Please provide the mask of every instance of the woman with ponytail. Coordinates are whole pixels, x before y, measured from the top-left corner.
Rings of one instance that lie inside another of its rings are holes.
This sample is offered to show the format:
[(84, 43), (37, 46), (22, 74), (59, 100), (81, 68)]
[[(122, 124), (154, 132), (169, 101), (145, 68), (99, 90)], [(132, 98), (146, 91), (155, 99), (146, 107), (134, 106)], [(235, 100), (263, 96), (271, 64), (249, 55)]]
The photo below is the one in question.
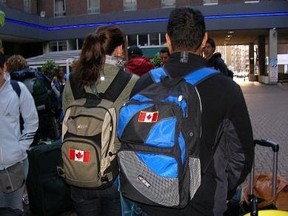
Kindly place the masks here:
[[(71, 74), (75, 82), (80, 88), (84, 88), (86, 92), (97, 94), (100, 93), (104, 93), (114, 79), (121, 83), (121, 76), (127, 76), (126, 72), (123, 73), (123, 66), (126, 59), (127, 48), (126, 35), (118, 26), (112, 25), (99, 27), (95, 32), (88, 35), (85, 39), (82, 48), (79, 60), (77, 62), (75, 68), (75, 72)], [(90, 189), (71, 186), (71, 196), (75, 210), (78, 216), (97, 216), (101, 215), (110, 216), (114, 216), (121, 215), (120, 196), (115, 180), (115, 182), (111, 187), (104, 189)], [(137, 76), (129, 74), (131, 77), (115, 102), (116, 109), (119, 110), (122, 104), (129, 100), (130, 93), (138, 78)], [(66, 110), (74, 100), (71, 88), (70, 77), (65, 86), (63, 96), (63, 110)], [(115, 144), (118, 148), (120, 145), (119, 140), (115, 137)], [(121, 72), (121, 75), (116, 75)]]

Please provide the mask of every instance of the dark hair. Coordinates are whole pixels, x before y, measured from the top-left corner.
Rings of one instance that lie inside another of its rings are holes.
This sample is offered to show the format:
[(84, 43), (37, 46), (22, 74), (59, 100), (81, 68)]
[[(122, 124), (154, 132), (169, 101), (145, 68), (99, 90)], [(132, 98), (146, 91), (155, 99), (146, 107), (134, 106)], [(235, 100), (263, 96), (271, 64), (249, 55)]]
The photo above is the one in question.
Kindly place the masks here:
[(210, 44), (213, 49), (217, 48), (216, 47), (215, 41), (211, 38), (208, 38), (206, 43), (207, 45), (207, 43)]
[(125, 60), (127, 57), (127, 52), (126, 54), (127, 47), (126, 36), (124, 32), (119, 27), (115, 25), (110, 25), (112, 26), (103, 26), (98, 28), (95, 32), (96, 34), (99, 38), (105, 51), (105, 54), (109, 55), (113, 55), (112, 54), (116, 47), (122, 45), (125, 53)]
[(170, 55), (170, 53), (168, 47), (163, 47), (160, 51), (160, 53), (167, 53), (169, 57)]
[(0, 67), (3, 68), (6, 60), (5, 57), (5, 56), (1, 51), (0, 54)]
[(170, 14), (168, 23), (167, 28), (167, 33), (170, 38), (171, 42), (172, 50), (177, 51), (191, 51), (195, 52), (199, 49), (202, 43), (206, 30), (204, 18), (201, 12), (197, 10), (190, 8), (178, 8), (173, 10)]
[(100, 73), (104, 66), (105, 60), (105, 52), (100, 40), (98, 36), (94, 33), (92, 33), (87, 36), (84, 40), (84, 41), (81, 52), (80, 57), (77, 63), (75, 73), (75, 78), (80, 86), (83, 87), (85, 86), (94, 84), (98, 79), (100, 77)]
[(143, 56), (143, 51), (142, 53), (141, 47), (140, 49), (137, 45), (133, 45), (129, 47), (128, 50), (128, 59), (134, 58), (137, 57)]

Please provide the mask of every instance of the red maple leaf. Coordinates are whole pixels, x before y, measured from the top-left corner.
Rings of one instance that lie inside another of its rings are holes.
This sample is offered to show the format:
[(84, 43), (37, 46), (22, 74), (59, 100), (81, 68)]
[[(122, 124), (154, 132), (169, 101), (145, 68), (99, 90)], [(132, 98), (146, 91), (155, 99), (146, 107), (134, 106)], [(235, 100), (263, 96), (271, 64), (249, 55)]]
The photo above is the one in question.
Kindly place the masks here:
[(81, 152), (78, 152), (76, 155), (77, 158), (79, 159), (83, 157), (83, 153), (82, 155)]

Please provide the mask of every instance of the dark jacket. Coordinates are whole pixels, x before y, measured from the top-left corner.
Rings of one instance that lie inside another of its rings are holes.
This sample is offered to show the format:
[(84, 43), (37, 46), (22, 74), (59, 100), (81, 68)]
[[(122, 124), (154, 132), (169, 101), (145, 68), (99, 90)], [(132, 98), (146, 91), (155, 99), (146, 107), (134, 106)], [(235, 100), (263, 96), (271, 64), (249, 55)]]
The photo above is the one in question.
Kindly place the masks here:
[[(204, 216), (222, 216), (226, 208), (226, 200), (231, 198), (236, 187), (244, 181), (251, 169), (254, 153), (254, 149), (252, 131), (250, 120), (245, 101), (240, 87), (232, 80), (228, 77), (219, 74), (200, 83), (197, 87), (201, 98), (203, 110), (202, 117), (202, 131), (200, 155), (201, 165), (205, 164), (208, 160), (212, 159), (206, 170), (202, 166), (202, 174), (201, 185), (190, 203), (183, 209), (179, 210), (141, 205), (142, 209), (150, 215), (154, 215), (173, 216), (177, 215)], [(200, 68), (209, 66), (206, 60), (199, 56), (189, 54), (188, 63), (180, 63), (180, 53), (175, 53), (170, 56), (169, 62), (165, 64), (165, 68), (172, 77), (178, 77)], [(132, 92), (133, 95), (153, 82), (149, 74), (145, 74), (137, 82)], [(213, 150), (216, 145), (216, 150)]]
[(150, 70), (154, 68), (154, 66), (147, 57), (141, 56), (137, 57), (136, 57), (129, 59), (126, 65), (126, 70), (131, 73), (136, 74), (136, 75), (141, 76), (146, 73), (150, 71)]
[(227, 66), (224, 61), (221, 57), (221, 53), (214, 53), (212, 57), (208, 60), (208, 63), (210, 67), (216, 67), (214, 68), (218, 70), (222, 73), (227, 76), (229, 76), (229, 71), (227, 67)]

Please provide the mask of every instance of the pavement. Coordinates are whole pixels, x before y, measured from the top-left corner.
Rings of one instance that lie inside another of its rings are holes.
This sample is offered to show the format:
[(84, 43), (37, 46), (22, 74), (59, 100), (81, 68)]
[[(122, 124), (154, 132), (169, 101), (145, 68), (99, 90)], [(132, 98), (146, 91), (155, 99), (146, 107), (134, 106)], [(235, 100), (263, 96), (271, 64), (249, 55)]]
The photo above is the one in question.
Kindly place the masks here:
[[(274, 141), (279, 144), (280, 148), (278, 156), (278, 173), (287, 179), (288, 179), (288, 84), (280, 84), (272, 85), (262, 84), (258, 82), (244, 81), (244, 78), (234, 78), (234, 81), (240, 85), (244, 95), (250, 116), (253, 132), (254, 139), (262, 139)], [(268, 172), (272, 172), (273, 160), (273, 156), (272, 149), (259, 146), (255, 151), (255, 172), (263, 171)]]

